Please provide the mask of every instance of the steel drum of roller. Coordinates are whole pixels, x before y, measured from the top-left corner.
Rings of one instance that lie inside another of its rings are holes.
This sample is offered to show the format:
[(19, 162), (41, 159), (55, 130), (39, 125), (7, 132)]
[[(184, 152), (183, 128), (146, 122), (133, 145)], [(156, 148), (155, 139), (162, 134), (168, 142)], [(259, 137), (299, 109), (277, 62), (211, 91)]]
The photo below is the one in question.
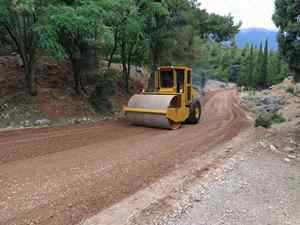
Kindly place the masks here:
[[(137, 125), (153, 127), (168, 129), (176, 129), (180, 127), (180, 123), (174, 122), (167, 118), (167, 111), (176, 95), (134, 95), (130, 100), (127, 107), (134, 110), (131, 112), (127, 112), (126, 115), (128, 119), (132, 124)], [(133, 109), (142, 109), (142, 111), (137, 112)]]

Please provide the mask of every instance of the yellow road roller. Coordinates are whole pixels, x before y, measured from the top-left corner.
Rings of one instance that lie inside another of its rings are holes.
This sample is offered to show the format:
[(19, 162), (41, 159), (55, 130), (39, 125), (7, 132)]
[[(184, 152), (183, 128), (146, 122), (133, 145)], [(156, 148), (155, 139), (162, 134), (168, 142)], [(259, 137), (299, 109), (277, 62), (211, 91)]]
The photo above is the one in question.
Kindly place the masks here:
[(198, 93), (192, 86), (192, 68), (183, 66), (164, 66), (158, 68), (155, 74), (155, 87), (154, 92), (143, 92), (142, 94), (134, 95), (129, 101), (128, 106), (125, 106), (123, 110), (127, 118), (133, 125), (137, 125), (161, 128), (170, 129), (179, 129), (183, 123), (191, 124), (195, 124), (199, 123), (202, 111), (200, 97)]

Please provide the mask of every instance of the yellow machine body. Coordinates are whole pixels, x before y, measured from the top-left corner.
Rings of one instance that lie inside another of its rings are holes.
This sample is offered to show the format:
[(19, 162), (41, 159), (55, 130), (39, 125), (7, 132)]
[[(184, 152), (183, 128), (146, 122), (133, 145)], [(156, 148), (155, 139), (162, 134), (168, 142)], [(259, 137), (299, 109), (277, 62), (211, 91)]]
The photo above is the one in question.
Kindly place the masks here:
[[(171, 129), (176, 129), (180, 127), (182, 123), (186, 122), (193, 112), (197, 117), (195, 122), (199, 121), (201, 113), (201, 106), (198, 93), (192, 88), (192, 70), (190, 67), (172, 66), (158, 67), (158, 69), (155, 75), (155, 92), (145, 92), (141, 94), (133, 96), (129, 101), (128, 106), (124, 106), (124, 111), (129, 121), (135, 125), (139, 125)], [(200, 106), (195, 108), (191, 107), (195, 103)]]

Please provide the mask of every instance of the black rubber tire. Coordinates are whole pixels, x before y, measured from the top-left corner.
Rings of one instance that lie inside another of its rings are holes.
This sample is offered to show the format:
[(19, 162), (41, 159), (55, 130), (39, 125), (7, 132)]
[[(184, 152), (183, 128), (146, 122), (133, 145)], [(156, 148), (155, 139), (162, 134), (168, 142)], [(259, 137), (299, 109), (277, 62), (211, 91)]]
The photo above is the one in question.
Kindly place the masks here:
[[(189, 124), (198, 124), (201, 118), (202, 109), (201, 107), (201, 103), (200, 105), (199, 101), (195, 101), (190, 104), (190, 113), (189, 117), (186, 122)], [(200, 113), (197, 113), (197, 109), (198, 111)]]

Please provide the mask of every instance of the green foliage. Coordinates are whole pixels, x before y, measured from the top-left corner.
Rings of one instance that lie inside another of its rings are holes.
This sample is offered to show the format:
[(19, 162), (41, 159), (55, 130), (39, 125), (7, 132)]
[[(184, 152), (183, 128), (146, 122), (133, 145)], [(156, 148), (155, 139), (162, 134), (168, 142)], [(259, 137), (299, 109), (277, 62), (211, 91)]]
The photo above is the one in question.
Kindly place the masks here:
[(37, 84), (35, 74), (35, 70), (37, 58), (37, 50), (39, 38), (38, 34), (35, 30), (39, 22), (38, 18), (42, 16), (41, 14), (44, 4), (38, 1), (28, 0), (0, 0), (0, 39), (5, 40), (11, 45), (15, 47), (14, 48), (18, 53), (22, 59), (24, 66), (25, 70), (25, 75), (28, 91), (32, 96), (37, 96)]
[(296, 81), (300, 81), (300, 21), (300, 1), (296, 0), (275, 0), (275, 12), (273, 16), (274, 23), (280, 28), (278, 39), (279, 43), (280, 51), (282, 55), (288, 64), (290, 68), (294, 73), (294, 77)]
[(84, 1), (76, 1), (61, 2), (51, 5), (48, 8), (47, 18), (43, 22), (39, 28), (41, 37), (40, 46), (44, 51), (53, 56), (60, 58), (66, 58), (72, 63), (75, 88), (77, 93), (85, 92), (83, 81), (83, 76), (88, 73), (91, 68), (96, 70), (98, 62), (97, 58), (99, 50), (106, 40), (111, 38), (111, 33), (109, 28), (104, 25), (103, 21), (106, 15), (104, 8), (108, 2), (104, 1), (90, 0)]
[(194, 45), (194, 53), (200, 56), (192, 61), (193, 66), (196, 71), (195, 75), (196, 81), (201, 80), (202, 73), (197, 72), (200, 71), (205, 71), (206, 78), (218, 79), (225, 82), (230, 81), (238, 84), (238, 86), (253, 90), (258, 89), (264, 89), (281, 82), (290, 74), (287, 64), (282, 60), (278, 52), (273, 52), (268, 50), (267, 41), (265, 45), (261, 44), (259, 50), (253, 46), (248, 46), (243, 49), (238, 49), (233, 40), (230, 45), (225, 45), (209, 41), (197, 40)]
[(212, 14), (208, 16), (207, 25), (207, 29), (206, 33), (210, 36), (211, 39), (217, 41), (217, 42), (221, 42), (230, 40), (235, 37), (235, 35), (239, 30), (241, 23), (236, 25), (234, 22), (234, 18), (230, 15), (226, 16), (221, 16), (216, 14)]
[(274, 114), (272, 117), (272, 124), (280, 124), (286, 122), (286, 120), (282, 115), (278, 114)]
[(249, 55), (248, 56), (246, 59), (246, 63), (247, 63), (245, 70), (245, 75), (246, 79), (245, 81), (248, 87), (253, 88), (257, 87), (256, 86), (256, 80), (254, 75), (255, 69), (254, 65), (255, 61), (254, 57), (254, 48), (255, 47), (251, 46)]
[(290, 87), (286, 88), (286, 92), (290, 94), (294, 94), (294, 89), (291, 85)]
[(270, 128), (272, 125), (272, 115), (266, 114), (260, 114), (257, 118), (255, 122), (255, 126), (258, 127)]
[(94, 42), (95, 45), (101, 44), (101, 41), (106, 38), (110, 38), (109, 30), (103, 23), (104, 11), (99, 1), (87, 0), (89, 1), (74, 1), (74, 4), (64, 4), (63, 2), (59, 4), (51, 5), (48, 8), (48, 17), (43, 22), (39, 28), (41, 38), (40, 47), (52, 55), (59, 58), (72, 57), (80, 54), (81, 46), (84, 42)]
[(112, 72), (107, 72), (107, 73), (99, 75), (97, 75), (96, 80), (96, 88), (94, 94), (90, 97), (90, 102), (93, 107), (98, 113), (105, 114), (110, 114), (112, 111), (112, 106), (110, 100), (109, 102), (109, 97), (115, 95), (116, 91), (116, 74), (110, 73)]

